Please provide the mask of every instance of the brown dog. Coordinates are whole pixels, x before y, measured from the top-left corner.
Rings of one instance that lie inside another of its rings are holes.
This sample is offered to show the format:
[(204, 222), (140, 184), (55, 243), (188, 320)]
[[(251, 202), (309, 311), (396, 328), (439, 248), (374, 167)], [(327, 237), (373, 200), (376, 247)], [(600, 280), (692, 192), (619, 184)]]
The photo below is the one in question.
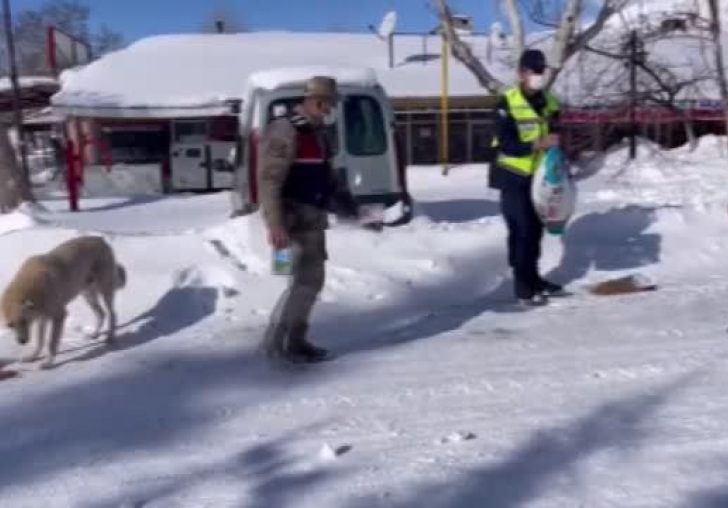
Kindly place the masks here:
[(48, 359), (45, 366), (52, 366), (57, 353), (67, 313), (66, 306), (79, 295), (83, 295), (94, 313), (97, 322), (93, 337), (99, 336), (106, 316), (99, 300), (104, 304), (109, 320), (107, 343), (114, 339), (116, 328), (116, 314), (114, 304), (115, 292), (126, 285), (126, 270), (117, 263), (112, 248), (103, 238), (96, 236), (82, 236), (65, 242), (45, 254), (31, 256), (23, 263), (3, 294), (0, 304), (7, 326), (14, 330), (18, 342), (23, 346), (31, 339), (30, 327), (36, 321), (38, 325), (38, 343), (33, 354), (22, 361), (34, 361), (38, 359), (44, 346), (47, 324), (51, 323), (51, 334)]

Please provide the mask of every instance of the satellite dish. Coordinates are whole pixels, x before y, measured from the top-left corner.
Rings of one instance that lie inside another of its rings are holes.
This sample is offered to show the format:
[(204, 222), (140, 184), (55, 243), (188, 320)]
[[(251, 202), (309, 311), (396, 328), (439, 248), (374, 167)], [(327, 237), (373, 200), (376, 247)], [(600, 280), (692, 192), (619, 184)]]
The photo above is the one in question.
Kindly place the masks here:
[(397, 19), (397, 15), (395, 11), (389, 11), (383, 18), (380, 24), (378, 32), (379, 37), (383, 39), (387, 39), (393, 35), (396, 27)]
[(490, 34), (490, 41), (493, 47), (500, 48), (507, 44), (506, 39), (506, 35), (504, 32), (502, 24), (497, 21), (491, 25)]

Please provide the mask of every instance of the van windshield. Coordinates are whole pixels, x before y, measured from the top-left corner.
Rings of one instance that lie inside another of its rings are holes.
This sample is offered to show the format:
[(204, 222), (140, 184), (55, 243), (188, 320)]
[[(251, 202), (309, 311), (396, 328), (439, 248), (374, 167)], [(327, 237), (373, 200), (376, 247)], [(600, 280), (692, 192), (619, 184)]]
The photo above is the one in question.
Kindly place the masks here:
[(375, 98), (367, 95), (351, 95), (344, 98), (344, 113), (346, 144), (347, 151), (353, 156), (377, 156), (385, 154), (387, 150), (387, 138), (384, 118), (381, 106)]
[[(271, 102), (268, 107), (266, 124), (276, 119), (293, 113), (296, 106), (301, 103), (303, 97), (287, 97), (285, 98), (277, 99)], [(337, 122), (332, 125), (326, 126), (325, 131), (333, 157), (339, 153), (339, 140), (337, 134)]]

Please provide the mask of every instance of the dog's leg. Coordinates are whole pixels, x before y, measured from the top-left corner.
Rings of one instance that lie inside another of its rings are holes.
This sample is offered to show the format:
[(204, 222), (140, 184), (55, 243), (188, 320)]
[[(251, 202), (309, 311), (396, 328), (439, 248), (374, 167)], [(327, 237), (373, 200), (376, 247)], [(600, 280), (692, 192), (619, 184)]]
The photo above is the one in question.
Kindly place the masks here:
[(47, 319), (43, 317), (37, 318), (37, 330), (36, 334), (37, 336), (35, 349), (32, 354), (25, 356), (22, 360), (23, 362), (28, 363), (33, 362), (39, 359), (42, 353), (43, 348), (45, 344), (45, 341), (47, 329)]
[(116, 332), (117, 318), (114, 305), (114, 299), (115, 293), (113, 283), (105, 289), (102, 295), (102, 297), (108, 316), (109, 327), (106, 342), (110, 343), (114, 341)]
[(83, 295), (88, 304), (91, 308), (96, 318), (96, 325), (95, 329), (89, 338), (92, 339), (96, 339), (100, 335), (105, 319), (105, 313), (99, 302), (98, 295), (95, 288), (90, 288), (84, 291)]
[(58, 351), (67, 313), (66, 313), (65, 309), (60, 309), (62, 310), (51, 319), (51, 333), (48, 358), (46, 362), (43, 364), (43, 368), (49, 368), (53, 366)]

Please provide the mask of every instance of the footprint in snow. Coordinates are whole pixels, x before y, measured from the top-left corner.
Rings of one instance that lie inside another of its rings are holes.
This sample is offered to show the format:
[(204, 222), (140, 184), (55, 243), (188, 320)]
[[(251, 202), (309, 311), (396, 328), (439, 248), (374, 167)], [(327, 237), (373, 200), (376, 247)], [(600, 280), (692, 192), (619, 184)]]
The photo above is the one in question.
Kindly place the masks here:
[(350, 451), (353, 447), (350, 445), (345, 445), (334, 448), (326, 442), (319, 452), (319, 459), (326, 462), (335, 460), (339, 457)]
[(465, 441), (473, 440), (477, 437), (474, 433), (457, 431), (450, 434), (442, 438), (437, 442), (440, 444), (446, 444), (457, 443)]

